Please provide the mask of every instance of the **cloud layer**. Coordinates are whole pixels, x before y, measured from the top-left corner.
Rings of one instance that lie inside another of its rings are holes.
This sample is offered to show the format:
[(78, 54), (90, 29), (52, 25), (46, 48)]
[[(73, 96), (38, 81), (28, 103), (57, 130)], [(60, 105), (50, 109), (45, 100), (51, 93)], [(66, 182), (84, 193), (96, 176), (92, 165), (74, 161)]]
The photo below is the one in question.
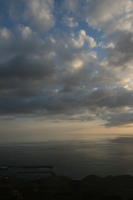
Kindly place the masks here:
[(133, 26), (133, 0), (111, 0), (87, 0), (83, 2), (79, 0), (64, 1), (44, 0), (28, 0), (30, 1), (20, 0), (20, 4), (15, 0), (8, 4), (3, 2), (3, 10), (1, 10), (0, 33), (0, 115), (18, 117), (18, 116), (43, 117), (48, 119), (65, 120), (103, 120), (105, 125), (112, 126), (124, 125), (133, 122), (133, 81), (132, 77), (133, 73), (133, 34), (132, 30)]

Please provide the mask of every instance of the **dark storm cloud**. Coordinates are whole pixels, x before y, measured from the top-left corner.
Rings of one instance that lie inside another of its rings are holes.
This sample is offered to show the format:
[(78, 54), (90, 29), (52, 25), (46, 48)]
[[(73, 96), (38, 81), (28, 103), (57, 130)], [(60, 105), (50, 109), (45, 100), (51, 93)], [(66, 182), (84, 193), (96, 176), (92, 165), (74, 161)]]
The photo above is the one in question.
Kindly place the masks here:
[[(101, 115), (96, 111), (103, 107), (112, 108), (126, 106), (132, 106), (132, 93), (123, 88), (117, 87), (114, 81), (117, 80), (114, 73), (103, 67), (93, 55), (82, 49), (74, 49), (71, 45), (66, 48), (66, 43), (62, 41), (49, 38), (40, 41), (37, 35), (36, 37), (31, 36), (30, 39), (23, 39), (22, 36), (17, 40), (10, 38), (5, 41), (5, 46), (9, 48), (3, 52), (3, 58), (7, 57), (8, 59), (4, 59), (0, 64), (0, 87), (1, 89), (0, 94), (1, 98), (0, 103), (0, 111), (1, 115), (24, 115), (24, 114), (40, 116), (59, 115), (65, 114), (67, 120), (69, 115), (70, 116), (80, 113), (83, 113), (86, 109), (90, 112), (89, 116), (83, 117), (83, 120), (92, 119), (91, 114), (92, 112), (98, 116)], [(74, 68), (82, 61), (82, 65), (81, 68)], [(4, 41), (2, 40), (3, 45), (4, 47)]]
[(23, 92), (29, 90), (29, 94), (31, 89), (32, 93), (34, 92), (37, 93), (36, 88), (41, 88), (42, 83), (45, 89), (45, 85), (49, 82), (48, 78), (54, 74), (55, 70), (55, 64), (52, 59), (53, 58), (49, 59), (48, 56), (49, 52), (50, 42), (45, 44), (44, 43), (40, 38), (31, 36), (30, 38), (24, 39), (20, 36), (19, 37), (17, 33), (16, 38), (12, 37), (5, 40), (5, 38), (0, 40), (0, 59), (1, 57), (0, 66), (0, 86), (1, 90), (0, 95), (4, 90), (7, 95), (9, 91), (9, 95), (13, 89), (14, 90), (18, 92), (19, 88)]
[(115, 42), (115, 47), (109, 51), (110, 59), (109, 58), (110, 63), (116, 65), (114, 66), (126, 67), (126, 63), (127, 64), (131, 61), (133, 60), (133, 33), (131, 32), (119, 32), (118, 38)]
[(131, 112), (132, 113), (128, 112), (130, 113), (122, 112), (124, 113), (113, 114), (109, 116), (109, 122), (105, 125), (110, 127), (113, 126), (119, 126), (129, 124), (133, 122), (133, 113)]
[(53, 72), (55, 70), (51, 67), (54, 67), (54, 64), (52, 63), (48, 63), (50, 64), (45, 63), (45, 64), (40, 62), (40, 60), (35, 59), (31, 57), (31, 59), (29, 54), (28, 57), (25, 55), (21, 55), (19, 56), (14, 57), (16, 58), (11, 59), (5, 63), (2, 63), (0, 67), (0, 79), (20, 79), (24, 80), (31, 79), (37, 80), (40, 79), (45, 78), (43, 77), (47, 76)]

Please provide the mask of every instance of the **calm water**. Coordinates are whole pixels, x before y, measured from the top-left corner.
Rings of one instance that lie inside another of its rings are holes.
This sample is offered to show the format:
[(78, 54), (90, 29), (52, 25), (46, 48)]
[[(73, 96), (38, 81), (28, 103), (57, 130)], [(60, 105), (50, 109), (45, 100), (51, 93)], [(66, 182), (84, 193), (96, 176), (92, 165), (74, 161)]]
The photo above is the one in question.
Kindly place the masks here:
[(80, 178), (90, 174), (94, 174), (104, 176), (109, 175), (128, 174), (133, 175), (133, 137), (129, 136), (124, 137), (120, 136), (115, 138), (103, 138), (95, 140), (86, 140), (64, 141), (33, 143), (9, 144), (0, 144), (0, 164), (9, 165), (41, 165), (54, 165), (54, 171), (58, 175), (65, 175), (70, 176), (76, 178)]

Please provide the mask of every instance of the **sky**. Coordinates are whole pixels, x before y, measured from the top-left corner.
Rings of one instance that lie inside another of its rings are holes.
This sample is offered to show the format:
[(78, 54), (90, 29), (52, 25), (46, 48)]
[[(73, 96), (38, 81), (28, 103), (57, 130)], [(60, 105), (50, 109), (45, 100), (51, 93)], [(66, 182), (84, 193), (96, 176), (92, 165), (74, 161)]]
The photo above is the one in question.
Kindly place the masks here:
[(122, 133), (132, 133), (133, 117), (133, 0), (40, 0), (1, 0), (0, 3), (0, 142), (21, 141), (37, 141), (53, 139), (67, 139), (71, 137), (77, 138), (79, 134), (90, 134), (105, 133), (109, 134)]

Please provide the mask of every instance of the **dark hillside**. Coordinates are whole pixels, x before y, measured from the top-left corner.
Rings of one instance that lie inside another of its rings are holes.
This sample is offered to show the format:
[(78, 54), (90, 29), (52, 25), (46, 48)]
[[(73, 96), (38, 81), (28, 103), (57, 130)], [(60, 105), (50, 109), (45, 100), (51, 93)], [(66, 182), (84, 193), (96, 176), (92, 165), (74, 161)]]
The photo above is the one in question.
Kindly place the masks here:
[(89, 200), (125, 200), (133, 200), (133, 177), (131, 176), (126, 175), (122, 176), (110, 176), (102, 178), (97, 176), (92, 175), (80, 180), (73, 180), (69, 178), (65, 177), (50, 177), (46, 179), (24, 182), (17, 180), (11, 180), (13, 181), (5, 180), (1, 180), (0, 185), (0, 199), (3, 200), (39, 200), (44, 200), (42, 199), (49, 200), (68, 200), (75, 199), (84, 200), (82, 199)]

